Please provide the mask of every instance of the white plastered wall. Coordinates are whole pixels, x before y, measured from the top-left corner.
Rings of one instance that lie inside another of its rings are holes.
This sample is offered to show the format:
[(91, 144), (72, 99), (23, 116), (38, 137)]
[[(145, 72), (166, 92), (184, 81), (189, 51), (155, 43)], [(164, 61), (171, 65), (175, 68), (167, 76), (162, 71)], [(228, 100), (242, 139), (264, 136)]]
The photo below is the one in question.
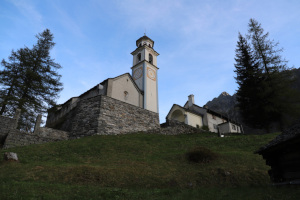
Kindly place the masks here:
[(155, 51), (154, 53), (152, 49), (147, 49), (149, 48), (145, 49), (145, 58), (148, 62), (149, 60), (149, 53), (152, 54), (153, 60), (153, 65), (156, 66), (157, 66), (157, 56), (155, 55)]
[[(145, 60), (145, 49), (142, 49), (142, 50), (138, 52), (134, 55), (133, 56), (133, 66), (134, 66), (140, 62), (143, 62), (141, 61)], [(138, 56), (139, 53), (141, 53), (141, 59), (139, 62), (137, 57)]]
[[(158, 109), (157, 84), (157, 69), (151, 65), (149, 64), (147, 64), (145, 68), (146, 75), (145, 80), (144, 92), (145, 98), (146, 109), (154, 112), (158, 113)], [(155, 73), (156, 74), (156, 78), (154, 80), (149, 77), (147, 73), (147, 69), (149, 68), (152, 69)]]
[[(202, 121), (202, 117), (198, 115), (192, 114), (194, 113), (186, 112), (187, 119), (188, 125), (198, 128), (201, 128), (203, 125)], [(198, 125), (199, 127), (196, 126)]]
[[(113, 98), (130, 104), (141, 107), (140, 98), (140, 94), (128, 75), (127, 74), (117, 78), (110, 81), (111, 87), (109, 87), (110, 91), (108, 91), (107, 95)], [(127, 91), (127, 96), (126, 94)]]
[[(232, 123), (229, 123), (230, 134), (231, 133), (241, 133), (241, 130), (240, 126), (237, 125)], [(234, 128), (235, 126), (235, 130)]]
[(216, 125), (226, 122), (221, 118), (219, 117), (214, 115), (214, 119), (213, 116), (211, 113), (207, 113), (207, 118), (209, 131), (214, 132), (218, 133), (217, 132), (219, 131), (216, 129), (215, 129), (214, 125), (215, 125), (218, 126)]

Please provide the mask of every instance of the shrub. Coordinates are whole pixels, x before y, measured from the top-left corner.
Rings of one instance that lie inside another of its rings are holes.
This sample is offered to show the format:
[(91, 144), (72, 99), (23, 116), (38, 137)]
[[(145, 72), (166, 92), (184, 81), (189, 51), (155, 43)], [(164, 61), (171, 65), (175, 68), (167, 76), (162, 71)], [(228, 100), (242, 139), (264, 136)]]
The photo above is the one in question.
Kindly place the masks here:
[(204, 125), (201, 127), (202, 130), (209, 131), (209, 127)]
[(197, 163), (208, 163), (214, 160), (218, 157), (218, 155), (210, 150), (204, 147), (196, 147), (192, 149), (185, 154), (186, 159), (190, 162)]

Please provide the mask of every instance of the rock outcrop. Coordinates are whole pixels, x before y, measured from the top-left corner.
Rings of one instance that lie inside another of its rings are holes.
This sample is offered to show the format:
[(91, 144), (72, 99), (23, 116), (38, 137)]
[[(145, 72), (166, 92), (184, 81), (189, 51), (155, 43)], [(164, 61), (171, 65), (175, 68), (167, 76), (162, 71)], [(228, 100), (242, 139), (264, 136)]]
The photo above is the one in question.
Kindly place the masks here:
[(206, 105), (208, 108), (212, 110), (220, 113), (226, 116), (230, 119), (232, 119), (238, 122), (239, 122), (239, 114), (235, 108), (237, 104), (236, 95), (235, 93), (233, 96), (232, 96), (226, 92), (222, 92), (218, 97), (213, 99), (213, 100), (207, 102)]

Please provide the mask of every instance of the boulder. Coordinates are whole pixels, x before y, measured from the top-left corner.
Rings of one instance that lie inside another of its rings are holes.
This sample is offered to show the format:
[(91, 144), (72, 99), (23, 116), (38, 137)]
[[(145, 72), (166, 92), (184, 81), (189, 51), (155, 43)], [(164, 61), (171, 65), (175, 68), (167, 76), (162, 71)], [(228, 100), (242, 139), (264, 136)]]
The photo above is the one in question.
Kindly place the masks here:
[(4, 155), (4, 160), (7, 161), (18, 161), (18, 157), (16, 153), (12, 152), (5, 152)]

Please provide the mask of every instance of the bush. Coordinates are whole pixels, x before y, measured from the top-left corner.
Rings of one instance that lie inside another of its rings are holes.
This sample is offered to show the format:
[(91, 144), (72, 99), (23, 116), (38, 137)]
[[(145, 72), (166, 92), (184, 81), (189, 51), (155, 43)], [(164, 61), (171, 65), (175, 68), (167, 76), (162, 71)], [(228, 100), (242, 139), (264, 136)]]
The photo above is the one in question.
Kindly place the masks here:
[(186, 153), (185, 155), (186, 159), (190, 162), (197, 163), (208, 163), (216, 159), (218, 156), (217, 154), (206, 148), (202, 147), (196, 147)]
[(209, 131), (209, 127), (204, 125), (201, 127), (202, 130)]

